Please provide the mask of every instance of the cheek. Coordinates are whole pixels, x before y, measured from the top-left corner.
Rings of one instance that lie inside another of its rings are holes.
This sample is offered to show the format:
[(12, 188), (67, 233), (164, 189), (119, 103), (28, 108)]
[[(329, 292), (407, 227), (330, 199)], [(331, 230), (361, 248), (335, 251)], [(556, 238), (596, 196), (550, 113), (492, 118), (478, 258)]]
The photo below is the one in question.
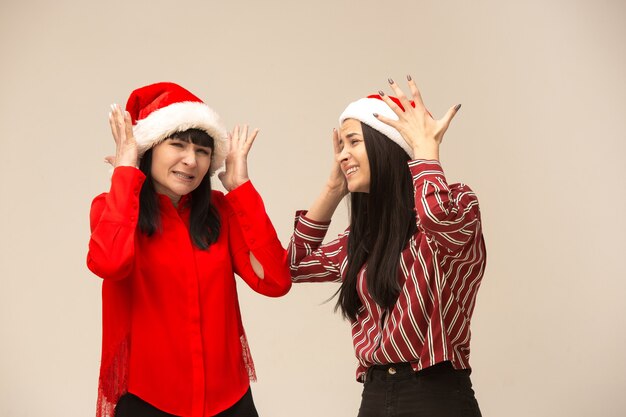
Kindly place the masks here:
[(162, 151), (164, 150), (158, 145), (153, 152), (151, 164), (151, 171), (152, 175), (157, 174), (163, 170), (164, 165), (166, 165), (167, 159), (167, 153)]
[(211, 163), (211, 159), (209, 158), (204, 159), (204, 158), (199, 162), (198, 166), (201, 179), (202, 178), (206, 175), (209, 170)]

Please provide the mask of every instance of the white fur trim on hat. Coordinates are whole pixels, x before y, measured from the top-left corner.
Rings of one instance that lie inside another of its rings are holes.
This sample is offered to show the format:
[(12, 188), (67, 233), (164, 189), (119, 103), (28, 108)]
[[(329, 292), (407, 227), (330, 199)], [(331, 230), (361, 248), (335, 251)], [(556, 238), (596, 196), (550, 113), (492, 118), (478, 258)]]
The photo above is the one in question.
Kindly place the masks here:
[(397, 116), (391, 108), (382, 100), (374, 98), (363, 98), (349, 104), (340, 116), (339, 121), (340, 125), (347, 119), (355, 119), (364, 123), (383, 134), (396, 143), (412, 158), (414, 158), (413, 151), (401, 135), (398, 130), (382, 122), (373, 116), (373, 112), (390, 119), (398, 120)]
[(133, 128), (133, 132), (138, 145), (139, 156), (176, 132), (184, 131), (193, 128), (203, 130), (214, 139), (214, 148), (209, 172), (211, 176), (223, 166), (224, 161), (230, 149), (230, 142), (227, 136), (227, 131), (218, 114), (204, 103), (187, 101), (174, 103), (154, 111), (143, 119), (139, 120)]

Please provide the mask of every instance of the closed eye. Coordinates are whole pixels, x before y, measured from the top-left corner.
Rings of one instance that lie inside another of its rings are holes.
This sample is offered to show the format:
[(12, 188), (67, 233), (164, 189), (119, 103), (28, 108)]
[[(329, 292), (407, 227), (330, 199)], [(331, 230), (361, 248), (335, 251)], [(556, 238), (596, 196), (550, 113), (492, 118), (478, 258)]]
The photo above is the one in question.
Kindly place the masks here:
[(174, 140), (170, 140), (169, 143), (170, 145), (175, 147), (182, 148), (184, 147), (184, 144), (182, 142)]

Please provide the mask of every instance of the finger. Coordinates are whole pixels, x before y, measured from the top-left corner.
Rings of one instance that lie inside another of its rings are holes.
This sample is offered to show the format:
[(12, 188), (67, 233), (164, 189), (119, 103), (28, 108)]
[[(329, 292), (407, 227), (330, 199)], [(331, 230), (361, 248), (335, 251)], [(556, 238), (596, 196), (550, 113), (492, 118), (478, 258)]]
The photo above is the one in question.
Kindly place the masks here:
[(390, 85), (390, 86), (394, 92), (394, 94), (398, 99), (406, 111), (410, 109), (412, 106), (409, 100), (406, 96), (402, 90), (398, 85), (393, 79), (389, 78), (388, 81)]
[(443, 127), (442, 133), (446, 133), (445, 132), (448, 128), (452, 120), (458, 112), (461, 106), (461, 104), (457, 104), (449, 109), (448, 111), (441, 120)]
[(128, 111), (124, 111), (125, 134), (127, 142), (131, 142), (133, 143), (135, 142), (134, 138), (132, 122), (132, 119), (129, 112)]
[(231, 151), (236, 150), (238, 149), (239, 145), (239, 125), (235, 125), (231, 137)]
[(241, 139), (242, 139), (239, 144), (241, 148), (245, 147), (245, 143), (247, 142), (248, 138), (248, 125), (246, 124), (244, 124), (242, 130)]
[(247, 155), (253, 144), (260, 130), (259, 128), (255, 128), (248, 139), (244, 145), (243, 151), (244, 151), (246, 155)]
[(415, 103), (415, 107), (418, 108), (422, 109), (428, 112), (425, 108), (421, 94), (421, 93), (415, 82), (410, 75), (407, 75), (407, 79), (409, 87), (410, 88), (414, 103)]
[(400, 124), (398, 120), (391, 119), (376, 113), (373, 113), (374, 117), (376, 118), (382, 122), (396, 129), (397, 130), (399, 130)]
[(104, 162), (109, 164), (114, 167), (115, 167), (115, 162), (116, 158), (113, 156), (107, 156), (104, 158)]
[(399, 119), (404, 117), (404, 111), (392, 100), (381, 90), (380, 89), (378, 93), (383, 100), (391, 109), (397, 115)]
[(108, 119), (112, 135), (116, 144), (117, 145), (119, 141), (113, 113), (113, 107), (111, 104), (111, 112), (109, 112), (109, 116)]
[(123, 115), (120, 108), (118, 104), (114, 104), (113, 106), (114, 112), (113, 110), (115, 125), (116, 129), (119, 140), (123, 143), (126, 139)]
[(333, 132), (332, 136), (333, 144), (334, 154), (337, 155), (341, 152), (341, 149), (339, 141), (339, 136), (338, 132), (336, 128), (333, 128)]

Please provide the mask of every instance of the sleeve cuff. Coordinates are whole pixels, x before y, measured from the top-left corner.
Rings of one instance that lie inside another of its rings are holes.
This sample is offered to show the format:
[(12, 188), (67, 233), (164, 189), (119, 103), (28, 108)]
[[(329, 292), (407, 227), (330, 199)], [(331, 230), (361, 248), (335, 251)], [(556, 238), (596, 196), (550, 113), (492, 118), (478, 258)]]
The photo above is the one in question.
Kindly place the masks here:
[(331, 222), (330, 221), (324, 222), (316, 221), (305, 217), (306, 211), (297, 211), (296, 215), (294, 235), (297, 239), (309, 244), (320, 244), (323, 240), (327, 232)]
[(249, 215), (254, 214), (254, 211), (260, 208), (264, 212), (265, 210), (263, 202), (260, 195), (253, 185), (250, 180), (249, 180), (229, 192), (224, 196), (239, 217), (243, 216), (247, 213)]
[(416, 159), (408, 162), (409, 168), (414, 181), (418, 180), (422, 177), (439, 176), (445, 176), (441, 165), (438, 160), (426, 160)]

